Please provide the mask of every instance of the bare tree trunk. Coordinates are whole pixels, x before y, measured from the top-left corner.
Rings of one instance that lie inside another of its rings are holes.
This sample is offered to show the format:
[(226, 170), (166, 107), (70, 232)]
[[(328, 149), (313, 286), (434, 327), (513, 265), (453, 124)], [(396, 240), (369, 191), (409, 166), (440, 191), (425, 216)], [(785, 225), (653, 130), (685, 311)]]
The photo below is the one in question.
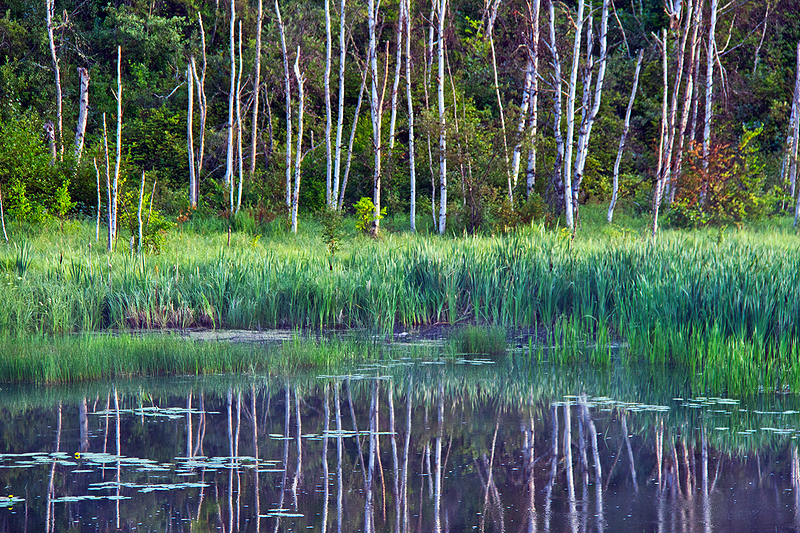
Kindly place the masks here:
[[(435, 32), (434, 21), (436, 13), (438, 0), (431, 1), (431, 9), (429, 18), (428, 39), (424, 64), (425, 68), (424, 71), (425, 83), (423, 83), (426, 112), (430, 113), (430, 98), (429, 91), (433, 61), (434, 38)], [(426, 131), (427, 151), (431, 184), (431, 207), (432, 223), (434, 232), (438, 232), (438, 221), (436, 209), (436, 174), (433, 162), (433, 156), (430, 130)]]
[(2, 223), (2, 225), (3, 235), (6, 243), (8, 244), (9, 240), (7, 235), (5, 222), (4, 217), (4, 213), (2, 199), (2, 191), (0, 188), (0, 223)]
[(553, 86), (554, 94), (553, 103), (554, 107), (553, 114), (553, 127), (556, 145), (556, 154), (554, 166), (554, 171), (553, 182), (557, 190), (557, 196), (560, 196), (564, 188), (563, 183), (563, 177), (564, 143), (564, 139), (562, 134), (561, 125), (563, 110), (562, 99), (562, 87), (561, 64), (558, 52), (555, 28), (555, 17), (554, 0), (549, 0), (550, 38), (550, 49), (553, 56)]
[(643, 59), (644, 49), (641, 49), (638, 54), (631, 93), (626, 112), (622, 135), (621, 135), (617, 157), (614, 164), (613, 179), (612, 196), (607, 215), (607, 221), (611, 224), (613, 217), (614, 209), (618, 198), (619, 182), (619, 169), (626, 140), (630, 125), (631, 114), (638, 86), (639, 76)]
[(530, 197), (535, 184), (537, 150), (536, 145), (538, 134), (538, 113), (539, 79), (539, 70), (540, 8), (541, 0), (534, 0), (532, 9), (529, 9), (532, 25), (531, 53), (533, 58), (533, 74), (531, 87), (530, 108), (530, 119), (529, 123), (530, 135), (530, 145), (526, 181), (526, 196)]
[(108, 145), (107, 125), (106, 120), (106, 114), (103, 112), (103, 143), (105, 159), (105, 170), (107, 197), (108, 231), (107, 251), (112, 251), (114, 243), (114, 213), (113, 206), (114, 190), (113, 192), (110, 171), (110, 161)]
[(334, 159), (332, 193), (333, 192), (332, 204), (334, 208), (341, 211), (341, 206), (337, 199), (339, 194), (341, 171), (341, 163), (342, 141), (344, 121), (345, 76), (346, 54), (346, 25), (345, 12), (346, 0), (340, 0), (340, 18), (339, 41), (339, 68), (338, 107)]
[(711, 0), (709, 29), (707, 45), (707, 59), (706, 80), (705, 103), (705, 114), (702, 152), (704, 169), (708, 168), (708, 157), (710, 149), (711, 137), (711, 123), (713, 115), (714, 69), (714, 60), (716, 47), (715, 40), (715, 33), (717, 18), (718, 0)]
[(665, 27), (662, 31), (661, 39), (658, 41), (661, 48), (662, 58), (662, 111), (661, 130), (658, 153), (658, 161), (656, 175), (656, 180), (653, 198), (653, 215), (652, 236), (654, 240), (658, 229), (658, 216), (662, 197), (665, 178), (664, 157), (667, 124), (668, 88), (667, 43), (667, 31)]
[(299, 194), (301, 174), (302, 154), (303, 127), (304, 111), (304, 87), (305, 79), (299, 68), (300, 50), (298, 46), (294, 67), (294, 71), (298, 86), (298, 133), (295, 163), (295, 178), (291, 214), (291, 227), (292, 233), (297, 233), (297, 218), (299, 199)]
[(339, 194), (338, 210), (341, 211), (343, 207), (344, 198), (351, 165), (353, 149), (357, 126), (366, 85), (366, 78), (368, 71), (366, 65), (362, 73), (362, 79), (356, 106), (349, 139), (345, 170), (341, 185), (341, 190)]
[[(100, 176), (99, 169), (97, 165), (96, 158), (93, 158), (93, 162), (96, 173), (97, 206), (96, 231), (96, 242), (99, 242), (100, 223), (101, 215), (101, 197), (100, 180)], [(0, 214), (2, 214), (1, 195), (0, 193)]]
[(437, 54), (438, 60), (437, 83), (437, 90), (439, 121), (439, 167), (440, 189), (440, 204), (438, 226), (439, 233), (444, 234), (446, 230), (447, 200), (447, 158), (446, 151), (447, 143), (445, 109), (444, 92), (444, 23), (447, 7), (447, 0), (435, 0), (437, 8)]
[(198, 18), (201, 37), (201, 42), (203, 57), (203, 63), (200, 77), (198, 76), (195, 61), (193, 57), (190, 59), (193, 78), (196, 85), (199, 109), (200, 113), (200, 137), (199, 146), (196, 158), (195, 187), (190, 192), (190, 206), (196, 208), (199, 202), (199, 181), (201, 178), (204, 160), (205, 134), (205, 129), (208, 105), (205, 90), (205, 82), (207, 66), (205, 35), (202, 17), (198, 12)]
[(585, 152), (585, 143), (587, 139), (589, 117), (591, 102), (591, 89), (594, 70), (594, 59), (592, 52), (594, 45), (592, 0), (589, 1), (588, 9), (589, 13), (586, 18), (586, 57), (583, 69), (584, 74), (582, 84), (583, 88), (580, 108), (581, 112), (581, 119), (576, 142), (573, 170), (572, 186), (573, 218), (578, 218), (578, 197), (580, 185), (582, 178), (579, 171), (581, 160)]
[(757, 70), (758, 65), (760, 61), (760, 52), (767, 32), (768, 24), (767, 25), (768, 18), (771, 12), (772, 4), (770, 0), (767, 0), (765, 14), (763, 23), (762, 34), (758, 45), (755, 50), (753, 67), (751, 76), (755, 77)]
[(234, 185), (233, 180), (235, 160), (234, 159), (235, 100), (236, 92), (236, 74), (235, 51), (236, 47), (235, 36), (235, 21), (236, 17), (235, 6), (235, 1), (230, 1), (229, 47), (230, 77), (229, 89), (228, 110), (226, 153), (226, 169), (224, 179), (224, 184), (227, 189), (229, 197), (229, 212), (232, 217), (234, 208)]
[(54, 125), (52, 121), (46, 121), (43, 126), (48, 143), (51, 158), (50, 162), (51, 166), (55, 165), (57, 158), (57, 151), (55, 135)]
[(235, 213), (238, 214), (241, 205), (243, 182), (243, 163), (242, 140), (241, 96), (241, 76), (243, 68), (242, 61), (242, 21), (239, 19), (239, 31), (238, 44), (239, 66), (236, 78), (236, 96), (235, 100), (236, 106), (236, 125), (237, 149), (238, 185)]
[[(800, 42), (798, 42), (797, 52), (796, 80), (793, 101), (793, 105), (795, 117), (792, 135), (792, 147), (790, 153), (790, 180), (794, 189), (797, 181), (798, 167), (798, 148), (800, 145)], [(800, 216), (800, 196), (799, 194), (795, 210), (794, 226), (796, 227)]]
[(582, 128), (584, 132), (578, 143), (579, 150), (576, 157), (575, 176), (573, 186), (573, 197), (574, 215), (578, 210), (578, 197), (587, 159), (592, 129), (599, 111), (604, 83), (608, 52), (607, 41), (609, 6), (609, 0), (603, 0), (601, 15), (600, 42), (600, 55), (597, 78), (592, 100), (591, 110), (587, 113), (586, 125)]
[(326, 206), (328, 210), (333, 209), (335, 197), (332, 190), (332, 148), (331, 144), (332, 114), (330, 88), (330, 79), (332, 56), (330, 4), (330, 0), (325, 0), (324, 4), (326, 31), (326, 63), (324, 77), (324, 86), (326, 118), (325, 135), (326, 157)]
[(489, 3), (489, 11), (488, 15), (489, 21), (487, 31), (492, 59), (493, 75), (493, 86), (498, 104), (498, 108), (501, 124), (501, 130), (503, 141), (505, 167), (508, 178), (508, 199), (510, 204), (513, 204), (513, 191), (516, 186), (517, 175), (512, 173), (509, 164), (509, 160), (507, 132), (504, 109), (500, 92), (498, 77), (497, 62), (496, 54), (493, 36), (493, 28), (499, 6), (501, 0), (495, 0)]
[(410, 228), (412, 232), (416, 232), (416, 176), (415, 153), (414, 122), (414, 113), (411, 86), (411, 27), (410, 0), (401, 0), (402, 18), (403, 19), (405, 36), (405, 64), (406, 94), (408, 113), (409, 143), (408, 145), (409, 155), (410, 189)]
[(142, 249), (143, 233), (142, 210), (143, 199), (145, 180), (145, 173), (146, 172), (142, 171), (142, 175), (140, 189), (138, 207), (137, 213), (138, 229), (137, 254), (140, 254)]
[(567, 122), (566, 153), (564, 161), (564, 203), (566, 211), (566, 224), (571, 230), (574, 226), (573, 213), (572, 188), (572, 161), (573, 153), (575, 104), (578, 72), (579, 68), (581, 43), (584, 21), (584, 10), (585, 4), (584, 0), (578, 0), (578, 9), (576, 19), (576, 25), (573, 49), (572, 67), (568, 89), (567, 110)]
[(76, 167), (80, 164), (84, 143), (85, 133), (88, 116), (89, 96), (88, 91), (88, 87), (90, 79), (87, 68), (79, 67), (78, 70), (80, 81), (79, 113), (76, 127), (75, 146)]
[[(699, 112), (700, 72), (701, 61), (700, 60), (702, 49), (699, 45), (700, 39), (695, 40), (698, 44), (694, 59), (694, 70), (693, 77), (695, 81), (691, 99), (691, 113), (689, 139), (690, 145), (697, 141), (698, 112)], [(701, 4), (701, 8), (697, 10), (697, 22), (698, 30), (702, 26), (704, 13)]]
[(48, 38), (56, 89), (56, 102), (57, 124), (59, 151), (63, 159), (64, 148), (63, 127), (62, 102), (62, 90), (60, 76), (60, 72), (54, 39), (54, 0), (46, 0), (46, 21)]
[(275, 8), (280, 36), (284, 71), (284, 77), (286, 128), (286, 167), (285, 171), (286, 179), (286, 203), (287, 209), (292, 210), (292, 150), (291, 146), (292, 142), (291, 109), (291, 76), (289, 68), (289, 62), (285, 36), (285, 29), (283, 24), (279, 7), (278, 0), (275, 0)]
[(375, 0), (368, 0), (368, 19), (369, 41), (368, 62), (371, 80), (370, 101), (370, 111), (372, 126), (372, 137), (374, 158), (373, 175), (373, 187), (374, 219), (371, 230), (373, 234), (377, 234), (379, 230), (379, 220), (381, 208), (381, 173), (382, 151), (381, 126), (382, 116), (381, 101), (378, 96), (378, 77), (376, 44), (377, 40), (376, 29), (379, 5), (376, 6)]
[(121, 47), (118, 45), (117, 78), (117, 124), (115, 169), (112, 187), (113, 197), (113, 207), (112, 224), (113, 228), (111, 234), (113, 238), (111, 245), (112, 249), (117, 238), (118, 206), (119, 177), (121, 161), (122, 135), (122, 92), (121, 69)]
[[(526, 125), (529, 120), (529, 111), (535, 91), (534, 86), (534, 81), (538, 74), (536, 70), (537, 53), (536, 49), (538, 38), (538, 17), (540, 0), (534, 0), (532, 8), (530, 11), (531, 19), (531, 33), (528, 38), (527, 48), (526, 72), (522, 100), (520, 107), (520, 114), (512, 156), (510, 174), (515, 185), (519, 172), (522, 144)], [(526, 189), (528, 196), (530, 193), (530, 185)], [(513, 204), (513, 191), (509, 199)]]
[(249, 177), (251, 184), (254, 179), (257, 155), (258, 123), (258, 118), (260, 95), (260, 84), (261, 62), (262, 41), (261, 37), (263, 20), (263, 0), (258, 0), (257, 10), (255, 56), (253, 91), (254, 97), (251, 124), (251, 147)]
[(187, 70), (188, 109), (187, 110), (187, 149), (189, 165), (189, 192), (190, 204), (192, 207), (196, 206), (196, 200), (194, 200), (194, 193), (197, 188), (197, 170), (195, 158), (193, 130), (194, 96), (194, 77), (192, 69), (194, 62), (194, 57), (191, 57)]
[(389, 130), (389, 147), (390, 151), (394, 149), (397, 111), (398, 91), (402, 66), (402, 60), (404, 31), (403, 27), (404, 23), (405, 11), (403, 5), (403, 1), (401, 0), (399, 7), (399, 16), (397, 26), (396, 35), (397, 39), (395, 57), (395, 70), (391, 95), (391, 108)]

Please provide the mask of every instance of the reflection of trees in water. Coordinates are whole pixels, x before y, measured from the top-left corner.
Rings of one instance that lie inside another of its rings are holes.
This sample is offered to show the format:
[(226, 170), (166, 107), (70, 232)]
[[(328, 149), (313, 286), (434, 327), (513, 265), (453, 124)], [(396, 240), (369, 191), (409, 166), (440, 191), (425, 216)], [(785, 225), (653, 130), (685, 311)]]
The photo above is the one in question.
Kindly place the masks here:
[[(70, 520), (84, 521), (95, 515), (113, 525), (155, 524), (156, 509), (176, 532), (203, 524), (229, 532), (300, 530), (310, 526), (320, 531), (456, 531), (475, 528), (481, 531), (613, 531), (632, 522), (621, 522), (622, 502), (635, 527), (663, 531), (722, 531), (730, 487), (752, 479), (752, 490), (764, 495), (791, 488), (781, 503), (787, 524), (800, 525), (800, 467), (797, 447), (777, 444), (758, 452), (746, 448), (749, 459), (720, 452), (717, 445), (724, 440), (692, 412), (645, 412), (617, 404), (600, 404), (583, 394), (550, 401), (543, 394), (519, 395), (516, 407), (487, 394), (460, 391), (444, 378), (416, 385), (412, 373), (400, 380), (332, 379), (311, 384), (263, 381), (219, 391), (188, 390), (179, 397), (106, 394), (105, 411), (96, 417), (97, 400), (77, 399), (78, 417), (61, 419), (59, 405), (47, 422), (54, 425), (55, 451), (106, 451), (111, 423), (116, 422), (116, 486), (109, 494), (133, 499), (108, 502), (58, 502), (61, 497), (85, 494), (87, 483), (75, 484), (73, 470), (52, 458), (42, 480), (31, 483), (29, 519), (32, 529), (61, 530)], [(209, 486), (145, 495), (125, 485), (137, 480), (122, 452), (129, 457), (183, 457), (196, 463), (191, 481), (203, 481)], [(184, 409), (176, 418), (157, 423), (132, 410), (148, 403), (163, 409), (173, 406)], [(211, 468), (204, 455), (225, 458), (225, 468)], [(46, 508), (35, 510), (35, 494), (44, 496)], [(3, 531), (14, 531), (14, 516)]]

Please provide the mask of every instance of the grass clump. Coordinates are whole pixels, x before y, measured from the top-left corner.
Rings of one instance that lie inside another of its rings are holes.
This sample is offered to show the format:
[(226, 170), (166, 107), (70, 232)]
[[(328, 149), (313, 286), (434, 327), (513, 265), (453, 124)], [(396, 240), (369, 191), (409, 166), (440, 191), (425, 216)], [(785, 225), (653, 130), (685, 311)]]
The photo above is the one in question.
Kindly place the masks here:
[(450, 341), (456, 354), (462, 354), (466, 356), (484, 356), (492, 358), (499, 358), (507, 353), (508, 346), (505, 328), (498, 326), (475, 326), (469, 325), (457, 329), (453, 334)]

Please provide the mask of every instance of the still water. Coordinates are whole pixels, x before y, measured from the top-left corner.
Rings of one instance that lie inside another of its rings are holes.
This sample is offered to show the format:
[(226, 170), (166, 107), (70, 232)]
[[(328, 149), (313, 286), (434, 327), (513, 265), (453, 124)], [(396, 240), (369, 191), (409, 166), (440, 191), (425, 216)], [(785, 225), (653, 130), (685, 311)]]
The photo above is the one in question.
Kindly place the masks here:
[(2, 388), (0, 395), (0, 531), (167, 531), (171, 532), (344, 531), (536, 531), (540, 532), (637, 531), (671, 532), (794, 531), (800, 529), (800, 462), (796, 443), (800, 422), (795, 396), (767, 394), (749, 398), (712, 397), (694, 389), (685, 376), (620, 369), (548, 368), (509, 357), (503, 361), (459, 360), (443, 362), (400, 361), (355, 369), (348, 375), (285, 377), (267, 376), (186, 378), (94, 384), (67, 388)]

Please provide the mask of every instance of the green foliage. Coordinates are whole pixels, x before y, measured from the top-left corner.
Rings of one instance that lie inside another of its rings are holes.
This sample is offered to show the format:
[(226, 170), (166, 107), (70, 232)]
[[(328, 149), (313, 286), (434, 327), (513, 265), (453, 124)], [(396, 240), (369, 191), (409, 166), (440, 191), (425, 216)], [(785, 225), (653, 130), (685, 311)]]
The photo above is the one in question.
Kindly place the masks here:
[(487, 356), (495, 358), (506, 354), (508, 347), (505, 328), (498, 326), (466, 326), (457, 329), (452, 336), (451, 342), (456, 353), (471, 356)]
[(55, 215), (61, 221), (62, 229), (63, 231), (63, 222), (67, 215), (77, 204), (76, 202), (72, 201), (69, 190), (70, 181), (69, 179), (65, 179), (61, 186), (56, 190), (53, 201), (53, 212)]
[(380, 213), (376, 215), (375, 211), (376, 209), (372, 200), (366, 197), (362, 197), (357, 203), (353, 205), (355, 210), (356, 222), (356, 229), (369, 234), (372, 230), (373, 224), (376, 220), (382, 220), (386, 214), (386, 208), (383, 208)]
[(324, 209), (319, 217), (323, 227), (322, 235), (331, 259), (330, 268), (333, 269), (333, 259), (340, 248), (341, 240), (343, 236), (343, 219), (341, 213), (336, 210)]

